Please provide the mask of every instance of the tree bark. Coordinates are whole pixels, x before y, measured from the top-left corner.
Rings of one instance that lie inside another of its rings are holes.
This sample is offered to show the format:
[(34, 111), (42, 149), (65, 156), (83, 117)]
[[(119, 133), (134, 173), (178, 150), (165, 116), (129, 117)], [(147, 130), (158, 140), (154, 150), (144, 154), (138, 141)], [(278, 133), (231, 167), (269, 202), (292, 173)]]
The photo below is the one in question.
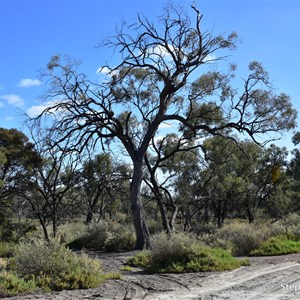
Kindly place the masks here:
[(178, 206), (176, 205), (173, 206), (173, 211), (171, 215), (170, 221), (169, 222), (169, 226), (172, 232), (173, 231), (175, 230), (175, 223), (178, 212)]
[(90, 224), (92, 222), (94, 214), (93, 213), (91, 210), (91, 208), (90, 208), (87, 213), (86, 219), (85, 223), (88, 224)]
[(141, 192), (142, 178), (143, 178), (142, 174), (143, 160), (137, 160), (139, 161), (134, 161), (134, 165), (133, 174), (132, 180), (130, 188), (131, 208), (133, 217), (133, 222), (136, 233), (136, 241), (135, 250), (142, 250), (150, 247), (149, 241), (150, 235), (146, 223), (141, 200)]
[(249, 204), (247, 204), (247, 209), (246, 207), (247, 215), (247, 216), (249, 223), (253, 223), (254, 221), (254, 214), (250, 207), (249, 208)]

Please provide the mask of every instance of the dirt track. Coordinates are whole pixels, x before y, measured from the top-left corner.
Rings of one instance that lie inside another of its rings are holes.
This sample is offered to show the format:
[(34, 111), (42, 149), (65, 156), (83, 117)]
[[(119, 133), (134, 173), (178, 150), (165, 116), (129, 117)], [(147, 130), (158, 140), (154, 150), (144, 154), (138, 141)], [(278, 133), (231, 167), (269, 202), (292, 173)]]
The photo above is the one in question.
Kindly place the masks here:
[[(86, 290), (64, 291), (58, 293), (29, 295), (10, 298), (16, 300), (32, 300), (36, 299), (43, 300), (96, 300), (100, 299), (107, 300), (125, 300), (134, 299), (138, 300), (195, 299), (203, 300), (214, 299), (251, 299), (255, 300), (262, 299), (264, 300), (269, 299), (300, 299), (300, 254), (294, 254), (285, 256), (271, 257), (264, 257), (250, 258), (251, 266), (247, 267), (242, 267), (236, 270), (228, 272), (216, 272), (181, 274), (172, 274), (150, 275), (145, 274), (139, 269), (135, 269), (131, 272), (124, 272), (121, 280), (112, 280), (105, 283), (99, 288)], [(96, 254), (102, 260), (104, 270), (118, 270), (125, 261), (129, 254)]]

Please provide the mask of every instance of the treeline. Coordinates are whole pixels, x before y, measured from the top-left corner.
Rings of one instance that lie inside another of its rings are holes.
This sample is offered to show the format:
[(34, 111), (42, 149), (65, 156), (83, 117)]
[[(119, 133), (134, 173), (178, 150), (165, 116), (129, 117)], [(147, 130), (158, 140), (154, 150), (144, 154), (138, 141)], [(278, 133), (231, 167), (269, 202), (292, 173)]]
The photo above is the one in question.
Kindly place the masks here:
[[(251, 141), (242, 141), (217, 137), (207, 138), (200, 147), (187, 146), (186, 151), (175, 151), (179, 142), (177, 137), (173, 134), (158, 140), (146, 156), (143, 173), (142, 198), (147, 222), (150, 231), (200, 230), (208, 224), (217, 224), (220, 228), (227, 218), (242, 218), (252, 222), (258, 218), (268, 218), (277, 219), (299, 210), (300, 186), (300, 150), (295, 148), (291, 154), (286, 149), (273, 145), (263, 148)], [(76, 220), (81, 220), (87, 223), (108, 219), (118, 222), (132, 223), (130, 189), (132, 174), (132, 166), (108, 153), (86, 153), (66, 152), (60, 148), (48, 148), (46, 142), (30, 142), (27, 136), (18, 130), (0, 128), (0, 199), (2, 228), (12, 218), (37, 220), (41, 226), (46, 240), (56, 235), (58, 226), (64, 223)], [(292, 140), (296, 146), (300, 140), (297, 133)], [(159, 153), (154, 152), (159, 149)]]

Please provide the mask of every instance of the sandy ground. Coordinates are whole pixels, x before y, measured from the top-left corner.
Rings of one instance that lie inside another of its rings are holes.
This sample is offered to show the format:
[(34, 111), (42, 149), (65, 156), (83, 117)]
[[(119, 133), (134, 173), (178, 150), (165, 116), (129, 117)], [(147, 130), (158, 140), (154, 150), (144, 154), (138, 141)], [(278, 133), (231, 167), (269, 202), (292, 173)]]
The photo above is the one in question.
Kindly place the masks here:
[[(96, 300), (100, 299), (107, 300), (139, 300), (192, 299), (203, 300), (214, 299), (218, 300), (223, 299), (243, 299), (264, 300), (269, 299), (275, 300), (300, 299), (300, 254), (289, 255), (273, 257), (258, 257), (250, 258), (251, 266), (243, 267), (233, 271), (223, 272), (214, 272), (179, 274), (170, 274), (150, 275), (143, 273), (141, 269), (134, 269), (130, 272), (123, 272), (122, 279), (107, 281), (98, 288), (94, 289), (56, 292), (56, 293), (26, 295), (10, 298), (12, 300), (68, 300), (72, 299), (77, 300)], [(102, 259), (104, 271), (118, 270), (132, 253), (120, 254), (111, 254), (93, 253), (92, 255)]]

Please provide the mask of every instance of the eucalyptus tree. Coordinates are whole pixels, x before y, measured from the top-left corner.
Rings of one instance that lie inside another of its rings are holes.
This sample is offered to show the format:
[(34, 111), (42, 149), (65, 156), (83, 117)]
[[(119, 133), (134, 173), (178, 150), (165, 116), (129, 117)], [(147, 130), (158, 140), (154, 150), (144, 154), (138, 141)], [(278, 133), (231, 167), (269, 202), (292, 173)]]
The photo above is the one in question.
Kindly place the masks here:
[(209, 207), (220, 227), (226, 218), (235, 216), (248, 218), (249, 222), (253, 222), (259, 210), (264, 209), (265, 214), (272, 210), (274, 215), (276, 212), (275, 207), (279, 207), (281, 200), (277, 198), (277, 194), (286, 179), (285, 172), (287, 157), (287, 152), (285, 148), (281, 148), (271, 145), (267, 148), (262, 148), (251, 141), (235, 141), (229, 140), (225, 141), (219, 137), (214, 137), (205, 141), (203, 146), (207, 163), (207, 167), (200, 172), (200, 185), (203, 199), (209, 203)]
[[(295, 147), (292, 151), (292, 155), (287, 168), (288, 184), (286, 187), (286, 192), (290, 193), (290, 197), (289, 198), (293, 201), (290, 201), (290, 206), (288, 210), (288, 212), (299, 212), (300, 210), (300, 155), (300, 150), (299, 146), (300, 142), (300, 132), (296, 132), (292, 137), (292, 141)], [(284, 208), (288, 208), (287, 204)]]
[(100, 219), (103, 214), (104, 209), (105, 211), (104, 205), (108, 205), (111, 200), (112, 202), (112, 197), (108, 198), (111, 199), (104, 204), (103, 198), (103, 194), (106, 189), (109, 195), (110, 193), (110, 182), (113, 171), (112, 161), (110, 155), (106, 154), (99, 154), (94, 157), (88, 158), (83, 164), (83, 168), (81, 174), (82, 180), (80, 186), (80, 191), (87, 206), (86, 223), (90, 223), (95, 216), (98, 205), (101, 200), (100, 209)]
[[(116, 162), (109, 153), (101, 153), (87, 159), (83, 162), (83, 166), (80, 177), (81, 177), (79, 189), (87, 208), (86, 223), (90, 223), (93, 219), (98, 221), (105, 217), (105, 212), (112, 212), (113, 206), (118, 206), (116, 202), (127, 202), (124, 198), (128, 197), (126, 185), (130, 179), (128, 168), (125, 163)], [(121, 208), (123, 203), (118, 203)]]
[[(230, 129), (247, 135), (258, 142), (261, 135), (281, 132), (294, 127), (296, 114), (291, 105), (290, 98), (284, 94), (276, 95), (272, 89), (268, 74), (258, 62), (249, 64), (249, 74), (243, 82), (240, 92), (231, 86), (230, 81), (234, 72), (234, 67), (225, 73), (217, 70), (217, 63), (227, 56), (229, 50), (236, 49), (237, 33), (215, 35), (211, 32), (203, 30), (203, 17), (196, 6), (186, 9), (169, 6), (163, 12), (157, 22), (153, 22), (143, 15), (139, 14), (136, 22), (128, 27), (125, 22), (116, 30), (116, 34), (103, 42), (102, 46), (111, 47), (120, 60), (117, 65), (103, 65), (99, 72), (109, 75), (102, 82), (94, 84), (71, 62), (65, 62), (58, 56), (54, 56), (50, 61), (45, 75), (49, 84), (47, 102), (48, 106), (35, 121), (44, 123), (44, 117), (49, 119), (46, 123), (54, 143), (59, 145), (66, 144), (70, 150), (82, 151), (85, 147), (98, 145), (98, 140), (103, 147), (121, 147), (130, 157), (133, 167), (130, 196), (133, 221), (137, 238), (136, 249), (141, 249), (148, 245), (149, 233), (145, 220), (141, 195), (144, 161), (153, 137), (157, 135), (159, 126), (165, 122), (175, 122), (188, 139), (193, 135), (200, 145), (203, 135), (218, 135), (226, 138)], [(218, 111), (209, 123), (204, 115)], [(203, 104), (207, 104), (209, 111), (203, 111)]]
[(80, 182), (81, 160), (77, 153), (70, 153), (59, 147), (50, 147), (48, 140), (43, 138), (40, 128), (29, 128), (31, 131), (31, 138), (34, 142), (36, 150), (40, 158), (39, 164), (35, 165), (28, 176), (24, 176), (21, 183), (22, 187), (19, 194), (22, 198), (26, 200), (30, 207), (31, 211), (38, 220), (43, 230), (45, 239), (49, 240), (50, 236), (49, 225), (52, 227), (51, 234), (56, 237), (58, 224), (73, 216), (73, 212), (78, 209), (81, 205), (80, 195), (73, 193), (74, 189)]
[[(6, 162), (7, 161), (4, 151), (2, 150), (4, 149), (0, 150), (0, 168), (2, 168)], [(4, 184), (3, 179), (0, 179), (0, 189), (2, 188)]]
[[(160, 139), (153, 138), (150, 148), (152, 156), (149, 152), (145, 156), (145, 162), (149, 174), (149, 178), (145, 177), (144, 180), (151, 190), (155, 200), (157, 201), (164, 229), (168, 234), (175, 230), (175, 222), (179, 208), (179, 207), (174, 198), (174, 183), (177, 177), (181, 175), (185, 171), (191, 172), (193, 167), (194, 168), (198, 161), (197, 150), (198, 146), (192, 139), (187, 139), (184, 135), (172, 134), (168, 134)], [(191, 185), (192, 181), (188, 183)]]
[(8, 215), (7, 211), (8, 207), (12, 212), (14, 208), (19, 209), (18, 204), (15, 202), (18, 196), (23, 189), (23, 184), (24, 179), (29, 177), (34, 167), (36, 167), (41, 161), (39, 154), (36, 150), (34, 145), (23, 132), (16, 129), (12, 129), (0, 128), (0, 203), (1, 211), (0, 215), (6, 218)]
[[(293, 154), (288, 170), (289, 175), (290, 175), (297, 181), (299, 181), (300, 179), (300, 149), (297, 147), (293, 149), (292, 154)], [(294, 134), (292, 139), (294, 146), (298, 146), (300, 143), (300, 132), (298, 132)]]

